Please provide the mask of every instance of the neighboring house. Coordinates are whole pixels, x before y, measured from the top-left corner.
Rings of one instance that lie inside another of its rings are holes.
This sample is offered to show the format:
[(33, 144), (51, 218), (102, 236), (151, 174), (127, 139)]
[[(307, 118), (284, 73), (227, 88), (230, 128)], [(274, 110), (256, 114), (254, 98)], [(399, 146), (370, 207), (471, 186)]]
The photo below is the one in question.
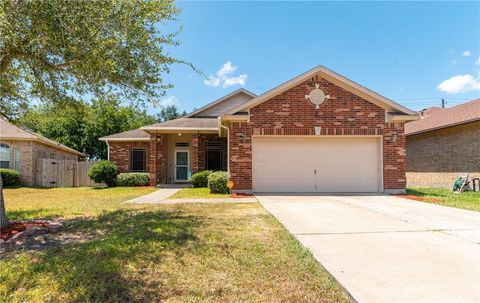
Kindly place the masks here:
[(0, 117), (0, 168), (9, 168), (20, 172), (21, 181), (23, 185), (31, 186), (35, 185), (36, 171), (36, 164), (38, 159), (76, 160), (80, 157), (84, 157), (84, 154), (26, 129), (16, 126)]
[[(405, 191), (405, 147), (404, 122), (417, 119), (418, 114), (322, 66), (318, 66), (258, 96), (243, 89), (238, 90), (197, 110), (186, 117), (170, 121), (145, 126), (138, 129), (101, 138), (109, 145), (109, 159), (117, 164), (121, 171), (145, 171), (151, 173), (151, 185), (162, 183), (187, 182), (191, 174), (205, 169), (228, 170), (236, 192), (374, 192), (401, 193)], [(327, 97), (319, 109), (307, 99), (307, 95), (313, 99), (322, 94), (318, 89), (322, 90)]]
[(452, 187), (455, 180), (461, 175), (469, 173), (471, 177), (480, 177), (480, 99), (472, 101), (449, 108), (443, 108), (433, 107), (423, 110), (421, 119), (406, 124), (405, 129), (407, 140), (407, 186)]

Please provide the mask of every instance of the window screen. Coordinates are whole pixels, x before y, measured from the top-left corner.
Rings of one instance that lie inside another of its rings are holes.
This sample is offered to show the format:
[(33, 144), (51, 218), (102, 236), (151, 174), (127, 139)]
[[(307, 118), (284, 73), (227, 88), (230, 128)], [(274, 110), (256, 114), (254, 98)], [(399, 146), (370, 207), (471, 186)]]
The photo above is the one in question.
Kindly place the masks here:
[(131, 155), (130, 170), (133, 172), (145, 172), (146, 170), (146, 150), (144, 149), (131, 149)]

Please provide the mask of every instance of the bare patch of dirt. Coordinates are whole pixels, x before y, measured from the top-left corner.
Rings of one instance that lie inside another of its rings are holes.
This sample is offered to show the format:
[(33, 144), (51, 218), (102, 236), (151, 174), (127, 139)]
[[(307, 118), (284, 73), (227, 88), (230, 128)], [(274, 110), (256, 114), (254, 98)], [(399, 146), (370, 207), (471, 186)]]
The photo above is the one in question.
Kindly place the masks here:
[(92, 240), (97, 239), (105, 233), (98, 231), (94, 231), (92, 232), (86, 232), (66, 233), (66, 232), (54, 234), (46, 234), (29, 237), (23, 240), (10, 245), (4, 247), (0, 247), (0, 255), (17, 252), (24, 251), (39, 251), (52, 248), (56, 248), (68, 245), (85, 243)]

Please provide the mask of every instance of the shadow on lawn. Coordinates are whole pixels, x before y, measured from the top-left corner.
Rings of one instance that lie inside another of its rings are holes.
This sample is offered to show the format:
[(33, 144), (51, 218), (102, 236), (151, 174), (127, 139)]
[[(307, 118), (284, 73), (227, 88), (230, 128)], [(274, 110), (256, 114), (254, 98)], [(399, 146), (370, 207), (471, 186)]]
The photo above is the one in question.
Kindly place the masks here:
[[(74, 294), (73, 301), (112, 302), (130, 302), (159, 300), (158, 285), (151, 287), (142, 276), (143, 266), (160, 263), (167, 253), (178, 253), (181, 249), (185, 251), (187, 244), (194, 244), (199, 241), (195, 235), (195, 231), (202, 223), (198, 217), (186, 215), (179, 212), (119, 210), (114, 212), (107, 213), (94, 219), (78, 219), (70, 221), (64, 221), (66, 232), (74, 232), (90, 233), (101, 229), (103, 236), (81, 244), (70, 245), (46, 250), (37, 257), (35, 262), (31, 262), (23, 269), (21, 274), (16, 275), (16, 281), (10, 281), (11, 292), (25, 281), (35, 281), (40, 278), (49, 277), (54, 285), (60, 285), (59, 293)], [(27, 284), (35, 288), (35, 284)]]
[(420, 197), (424, 197), (426, 196), (433, 197), (444, 198), (445, 196), (445, 195), (441, 193), (431, 192), (427, 192), (414, 189), (411, 189), (407, 188), (406, 190), (406, 194), (408, 195), (412, 195)]

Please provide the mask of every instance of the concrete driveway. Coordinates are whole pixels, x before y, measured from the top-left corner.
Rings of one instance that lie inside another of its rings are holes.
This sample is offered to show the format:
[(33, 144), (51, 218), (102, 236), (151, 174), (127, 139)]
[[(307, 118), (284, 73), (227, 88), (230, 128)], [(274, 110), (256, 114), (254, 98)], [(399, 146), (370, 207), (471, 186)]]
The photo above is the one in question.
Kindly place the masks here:
[(357, 302), (480, 302), (480, 213), (413, 201), (391, 196), (344, 195), (306, 196), (264, 194), (256, 196), (264, 207), (272, 214), (292, 233), (337, 280)]

